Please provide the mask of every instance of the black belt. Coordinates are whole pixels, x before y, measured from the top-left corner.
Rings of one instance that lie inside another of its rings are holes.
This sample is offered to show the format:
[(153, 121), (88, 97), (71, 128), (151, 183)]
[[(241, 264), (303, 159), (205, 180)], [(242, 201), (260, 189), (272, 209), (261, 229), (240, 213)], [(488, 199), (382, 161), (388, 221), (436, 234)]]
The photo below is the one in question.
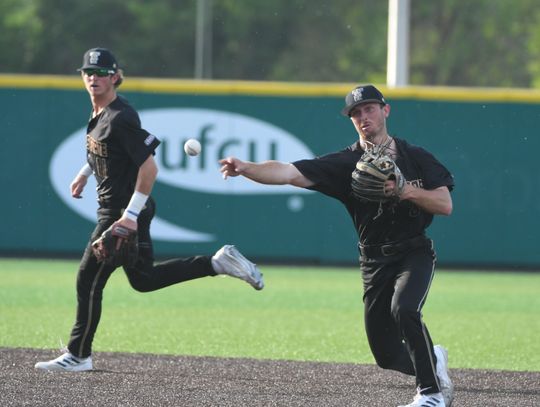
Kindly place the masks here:
[(431, 242), (425, 235), (420, 235), (406, 240), (379, 245), (359, 245), (359, 249), (364, 256), (372, 258), (375, 257), (382, 257), (391, 256), (404, 253), (423, 246)]

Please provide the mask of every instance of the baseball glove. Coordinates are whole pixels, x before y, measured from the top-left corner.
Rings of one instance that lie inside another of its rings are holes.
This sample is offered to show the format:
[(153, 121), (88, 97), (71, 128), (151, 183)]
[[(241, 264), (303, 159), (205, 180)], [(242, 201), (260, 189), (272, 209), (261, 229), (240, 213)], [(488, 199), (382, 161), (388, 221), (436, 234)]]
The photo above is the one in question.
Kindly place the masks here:
[(115, 223), (105, 230), (99, 238), (92, 243), (93, 252), (99, 262), (116, 267), (122, 266), (131, 267), (135, 265), (138, 257), (138, 244), (137, 231), (125, 227)]
[[(378, 202), (397, 201), (403, 190), (406, 181), (400, 170), (393, 160), (387, 155), (370, 151), (366, 151), (357, 163), (355, 169), (352, 173), (352, 177), (351, 186), (353, 195), (358, 199), (366, 201)], [(389, 188), (386, 181), (395, 181), (395, 188)]]

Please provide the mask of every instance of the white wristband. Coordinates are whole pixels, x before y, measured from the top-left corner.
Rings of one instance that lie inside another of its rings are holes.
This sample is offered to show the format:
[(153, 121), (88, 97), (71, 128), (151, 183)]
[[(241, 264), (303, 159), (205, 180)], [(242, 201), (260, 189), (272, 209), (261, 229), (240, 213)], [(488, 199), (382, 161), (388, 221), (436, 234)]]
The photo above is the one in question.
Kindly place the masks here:
[(148, 198), (148, 196), (144, 194), (137, 191), (134, 191), (129, 203), (125, 210), (125, 214), (127, 218), (136, 221), (140, 213), (144, 207)]
[(80, 170), (78, 174), (84, 176), (88, 178), (93, 172), (89, 164), (87, 162)]

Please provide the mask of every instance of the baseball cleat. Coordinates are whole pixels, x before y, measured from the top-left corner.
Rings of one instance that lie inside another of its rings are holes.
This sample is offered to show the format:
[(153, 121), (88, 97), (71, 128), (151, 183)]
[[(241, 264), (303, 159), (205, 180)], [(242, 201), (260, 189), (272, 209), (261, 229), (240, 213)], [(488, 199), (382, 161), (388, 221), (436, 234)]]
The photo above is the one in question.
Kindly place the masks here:
[(401, 405), (398, 407), (446, 407), (442, 393), (427, 394), (425, 395), (418, 393), (414, 398), (413, 402), (409, 404), (405, 405)]
[(39, 362), (35, 364), (35, 369), (47, 371), (70, 372), (75, 372), (88, 371), (93, 369), (91, 357), (83, 358), (77, 358), (68, 352), (55, 359), (49, 361), (43, 362)]
[(439, 380), (440, 388), (443, 395), (446, 407), (451, 407), (454, 397), (454, 386), (449, 376), (448, 371), (448, 352), (443, 346), (439, 345), (434, 345), (434, 352), (437, 359), (436, 368), (437, 375)]
[(242, 279), (248, 283), (257, 290), (260, 290), (264, 288), (263, 276), (258, 267), (247, 259), (238, 251), (234, 245), (225, 245), (212, 257), (214, 268), (217, 274), (223, 274)]

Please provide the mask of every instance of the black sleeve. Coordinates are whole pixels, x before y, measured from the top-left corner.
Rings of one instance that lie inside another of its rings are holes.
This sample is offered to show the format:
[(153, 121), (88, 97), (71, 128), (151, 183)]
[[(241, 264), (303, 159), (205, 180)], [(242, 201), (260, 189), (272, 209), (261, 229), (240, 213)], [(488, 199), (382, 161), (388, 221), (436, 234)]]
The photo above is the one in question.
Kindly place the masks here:
[(115, 125), (122, 130), (118, 133), (122, 135), (122, 143), (132, 161), (139, 167), (143, 164), (150, 155), (154, 153), (154, 151), (160, 143), (159, 139), (142, 128), (138, 114), (134, 110), (128, 109), (117, 116)]
[(312, 159), (300, 160), (292, 163), (303, 175), (315, 184), (308, 189), (317, 191), (334, 198), (343, 201), (349, 196), (350, 192), (351, 175), (357, 160), (356, 154), (350, 151), (340, 151), (342, 152), (333, 153)]
[(446, 185), (451, 192), (454, 187), (454, 178), (447, 168), (439, 161), (431, 153), (420, 147), (414, 147), (414, 156), (416, 161), (422, 170), (423, 176), (423, 189), (432, 190)]

